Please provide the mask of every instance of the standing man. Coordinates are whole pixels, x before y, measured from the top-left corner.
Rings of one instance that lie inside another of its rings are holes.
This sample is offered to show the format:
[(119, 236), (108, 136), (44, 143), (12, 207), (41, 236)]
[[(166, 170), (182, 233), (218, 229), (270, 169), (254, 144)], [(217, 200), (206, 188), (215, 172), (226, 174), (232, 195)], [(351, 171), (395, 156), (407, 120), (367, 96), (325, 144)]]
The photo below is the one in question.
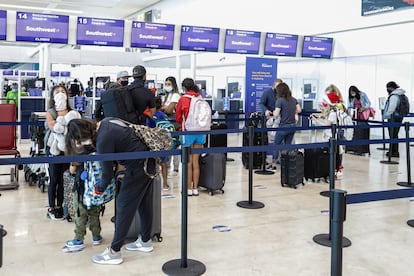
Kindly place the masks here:
[(146, 68), (140, 65), (138, 65), (133, 68), (132, 76), (135, 80), (127, 87), (130, 91), (132, 98), (133, 104), (139, 116), (139, 124), (146, 125), (146, 119), (144, 115), (144, 110), (147, 117), (152, 118), (155, 112), (155, 103), (154, 99), (155, 95), (147, 88), (145, 88), (146, 74)]
[(118, 71), (117, 78), (116, 82), (121, 86), (126, 86), (130, 83), (128, 81), (129, 75), (127, 71), (120, 71), (119, 73)]
[(13, 82), (11, 90), (7, 92), (6, 97), (8, 105), (9, 104), (15, 104), (17, 109), (18, 105), (18, 97), (21, 96), (27, 96), (27, 93), (23, 91), (20, 91), (20, 94), (18, 90), (18, 84)]
[(263, 113), (266, 117), (266, 119), (269, 119), (275, 109), (276, 97), (276, 86), (281, 83), (283, 83), (284, 82), (280, 79), (276, 79), (274, 82), (272, 87), (264, 91), (261, 97), (259, 105), (261, 106)]
[[(404, 120), (402, 115), (398, 113), (400, 102), (400, 95), (405, 95), (405, 90), (401, 89), (394, 81), (391, 81), (386, 84), (386, 88), (389, 96), (388, 97), (384, 108), (384, 112), (383, 117), (390, 122), (400, 123)], [(395, 157), (399, 158), (398, 143), (390, 144), (390, 150), (386, 154), (387, 158), (391, 153), (391, 157)], [(390, 139), (397, 139), (399, 134), (400, 126), (396, 127), (388, 127), (389, 135)]]

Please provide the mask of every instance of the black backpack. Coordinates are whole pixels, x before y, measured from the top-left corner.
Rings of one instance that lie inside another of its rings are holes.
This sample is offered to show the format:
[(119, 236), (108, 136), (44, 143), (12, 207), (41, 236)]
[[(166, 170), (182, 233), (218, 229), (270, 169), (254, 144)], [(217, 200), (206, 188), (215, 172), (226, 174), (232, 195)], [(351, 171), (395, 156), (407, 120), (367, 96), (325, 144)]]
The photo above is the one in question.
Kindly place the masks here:
[(112, 88), (102, 93), (101, 98), (101, 102), (103, 110), (104, 117), (112, 117), (119, 118), (134, 124), (142, 124), (141, 119), (134, 105), (129, 86), (124, 86), (120, 87)]
[(401, 94), (400, 96), (399, 94), (399, 103), (397, 108), (396, 109), (396, 115), (403, 116), (407, 116), (409, 112), (410, 108), (409, 104), (409, 100), (407, 96), (405, 94)]

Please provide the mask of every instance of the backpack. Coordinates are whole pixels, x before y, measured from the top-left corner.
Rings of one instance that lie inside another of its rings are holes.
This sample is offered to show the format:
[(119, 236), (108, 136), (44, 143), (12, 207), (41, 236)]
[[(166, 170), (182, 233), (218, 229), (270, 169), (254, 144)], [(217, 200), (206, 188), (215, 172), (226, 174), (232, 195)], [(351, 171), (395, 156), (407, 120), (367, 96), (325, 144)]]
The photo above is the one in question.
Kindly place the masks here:
[(112, 88), (102, 93), (101, 98), (101, 102), (103, 110), (104, 117), (113, 117), (122, 119), (126, 121), (134, 124), (138, 124), (141, 122), (140, 118), (134, 105), (131, 93), (131, 89), (127, 86), (120, 87)]
[(210, 130), (211, 127), (212, 113), (210, 105), (200, 96), (193, 96), (184, 94), (184, 96), (191, 99), (190, 106), (188, 114), (187, 119), (184, 120), (184, 130), (197, 131)]
[(407, 116), (409, 112), (410, 107), (409, 105), (409, 101), (408, 97), (404, 94), (400, 94), (402, 95), (399, 95), (399, 103), (396, 109), (396, 115), (403, 116)]
[(81, 175), (81, 179), (84, 180), (84, 184), (83, 203), (88, 210), (93, 206), (100, 206), (110, 201), (114, 198), (116, 187), (114, 178), (110, 183), (105, 190), (103, 194), (99, 195), (95, 193), (95, 185), (100, 185), (102, 178), (102, 168), (99, 161), (85, 161), (84, 164), (84, 170)]
[[(345, 112), (341, 110), (336, 110), (338, 125), (341, 126), (352, 126), (354, 125), (351, 117)], [(342, 128), (338, 129), (338, 139), (341, 140), (348, 140), (348, 141), (352, 140), (353, 136), (354, 129), (352, 128)]]
[[(172, 132), (173, 132), (176, 130), (174, 125), (169, 119), (167, 115), (161, 112), (157, 112), (152, 118), (152, 119), (155, 123), (155, 127), (158, 128), (164, 129), (171, 133)], [(173, 149), (177, 148), (178, 144), (178, 138), (176, 137), (172, 137), (173, 143)]]

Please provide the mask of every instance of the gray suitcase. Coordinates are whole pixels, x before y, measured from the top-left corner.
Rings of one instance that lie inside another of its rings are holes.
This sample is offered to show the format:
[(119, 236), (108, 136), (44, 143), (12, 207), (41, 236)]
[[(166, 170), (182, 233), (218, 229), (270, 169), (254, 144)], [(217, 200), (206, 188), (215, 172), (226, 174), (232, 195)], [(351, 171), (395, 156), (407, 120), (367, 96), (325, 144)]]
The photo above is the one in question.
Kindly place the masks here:
[(214, 195), (214, 192), (217, 191), (221, 193), (224, 193), (223, 187), (225, 182), (226, 174), (226, 157), (224, 153), (210, 153), (212, 154), (200, 155), (200, 169), (199, 186), (206, 188), (210, 195)]
[[(160, 176), (157, 176), (153, 181), (153, 198), (154, 196), (153, 203), (154, 203), (152, 228), (151, 235), (152, 239), (156, 239), (158, 242), (162, 242), (161, 229), (161, 183), (162, 181)], [(140, 220), (139, 211), (137, 210), (132, 221), (128, 232), (126, 238), (127, 241), (136, 240), (140, 232)], [(116, 179), (118, 188), (122, 181), (124, 175), (121, 171), (121, 173), (117, 173)]]

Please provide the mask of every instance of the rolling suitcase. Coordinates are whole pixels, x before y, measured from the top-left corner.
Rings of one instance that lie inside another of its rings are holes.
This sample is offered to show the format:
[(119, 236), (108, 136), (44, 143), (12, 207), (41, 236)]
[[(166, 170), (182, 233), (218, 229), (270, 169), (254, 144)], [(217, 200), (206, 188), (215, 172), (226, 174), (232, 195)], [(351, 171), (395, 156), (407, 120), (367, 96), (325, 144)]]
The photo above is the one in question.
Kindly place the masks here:
[[(162, 181), (160, 176), (157, 176), (153, 181), (152, 186), (153, 184), (153, 218), (151, 236), (153, 240), (155, 238), (158, 242), (162, 242), (161, 229), (161, 183)], [(138, 208), (132, 221), (125, 240), (136, 240), (140, 233), (140, 218)], [(116, 176), (116, 180), (117, 190), (118, 192), (124, 176), (124, 172), (117, 172)], [(115, 216), (116, 214), (116, 208), (115, 210)]]
[(329, 174), (330, 161), (330, 156), (328, 148), (312, 148), (308, 149), (305, 149), (304, 158), (304, 176), (306, 180), (311, 180), (315, 183), (315, 180), (320, 180), (321, 178), (326, 182), (328, 182)]
[(304, 158), (303, 153), (297, 150), (289, 150), (287, 151), (281, 151), (281, 183), (282, 187), (288, 186), (296, 189), (299, 184), (304, 184)]
[[(262, 158), (263, 154), (266, 154), (266, 152), (253, 152), (253, 169), (258, 169), (262, 167)], [(267, 133), (261, 132), (256, 132), (254, 133), (253, 142), (253, 146), (261, 146), (262, 144), (262, 137), (265, 137), (265, 145), (267, 141)], [(247, 169), (249, 169), (249, 153), (247, 152), (242, 152), (242, 160), (243, 166)], [(243, 147), (245, 146), (249, 146), (249, 144), (248, 133), (243, 133)]]
[[(348, 152), (352, 152), (353, 154), (362, 155), (367, 153), (370, 154), (370, 151), (369, 144), (365, 144), (367, 145), (350, 145), (346, 146), (345, 151)], [(368, 128), (355, 128), (353, 134), (353, 136), (352, 141), (361, 140), (369, 140), (370, 138), (370, 129)], [(367, 127), (368, 123), (367, 122), (363, 122), (359, 121), (357, 123), (358, 126), (362, 125), (366, 125)]]
[(200, 155), (200, 169), (199, 186), (206, 188), (208, 192), (211, 196), (214, 195), (215, 190), (221, 192), (219, 193), (224, 193), (223, 187), (225, 182), (226, 174), (226, 158), (224, 153), (210, 153), (212, 154)]

